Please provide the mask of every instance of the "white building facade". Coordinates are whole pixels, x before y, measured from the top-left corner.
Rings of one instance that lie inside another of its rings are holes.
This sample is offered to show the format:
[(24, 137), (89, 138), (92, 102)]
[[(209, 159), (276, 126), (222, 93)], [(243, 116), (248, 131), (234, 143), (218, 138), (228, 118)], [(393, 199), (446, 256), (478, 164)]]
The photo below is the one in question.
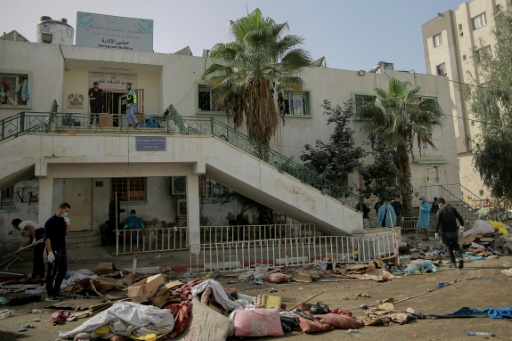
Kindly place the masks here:
[[(6, 124), (8, 118), (21, 112), (49, 112), (55, 99), (58, 105), (58, 112), (89, 114), (88, 91), (94, 81), (100, 79), (100, 85), (108, 96), (103, 111), (113, 114), (122, 114), (122, 103), (126, 82), (130, 81), (139, 92), (139, 110), (146, 118), (152, 115), (161, 116), (171, 103), (182, 116), (207, 117), (232, 125), (225, 112), (215, 111), (210, 91), (201, 79), (204, 71), (211, 61), (207, 58), (182, 55), (108, 49), (0, 40), (0, 74), (18, 88), (22, 85), (25, 95), (18, 98), (8, 89), (5, 103), (0, 104), (0, 121)], [(45, 216), (49, 216), (61, 201), (72, 202), (75, 225), (76, 230), (97, 230), (108, 218), (108, 206), (114, 192), (128, 182), (141, 196), (134, 200), (120, 202), (127, 211), (120, 216), (122, 221), (132, 209), (153, 227), (186, 224), (183, 214), (179, 212), (179, 204), (188, 194), (173, 183), (173, 176), (189, 174), (188, 165), (163, 166), (155, 164), (155, 158), (149, 159), (146, 168), (115, 159), (117, 149), (120, 155), (131, 150), (131, 139), (109, 139), (109, 145), (95, 148), (107, 148), (110, 156), (97, 161), (106, 167), (121, 167), (102, 176), (98, 169), (91, 169), (91, 175), (78, 179), (66, 179), (65, 171), (73, 172), (77, 165), (62, 166), (54, 175), (32, 170), (1, 174), (2, 200), (0, 211), (0, 239), (6, 242), (11, 220), (15, 218), (35, 220), (43, 225)], [(452, 113), (453, 105), (450, 95), (451, 87), (446, 77), (391, 71), (381, 74), (324, 68), (312, 68), (303, 74), (305, 92), (289, 95), (290, 114), (286, 116), (271, 144), (273, 149), (299, 163), (306, 144), (314, 145), (317, 138), (327, 142), (334, 128), (327, 125), (321, 106), (325, 98), (335, 105), (350, 100), (360, 103), (374, 96), (373, 88), (386, 88), (391, 76), (422, 88), (421, 96), (436, 98), (445, 113)], [(459, 184), (456, 143), (453, 122), (449, 117), (434, 132), (433, 141), (437, 148), (430, 148), (417, 154), (412, 163), (412, 180), (416, 197), (426, 193), (434, 197), (438, 185)], [(198, 186), (205, 194), (197, 201), (200, 206), (201, 224), (226, 225), (228, 212), (236, 213), (236, 203), (224, 204), (215, 193), (215, 184), (201, 179)], [(72, 147), (66, 144), (81, 144), (80, 139), (53, 139), (50, 146), (45, 138), (44, 146), (34, 145), (26, 148), (45, 148), (51, 156), (52, 151), (78, 150), (84, 161), (97, 152), (78, 145)], [(367, 139), (361, 130), (362, 122), (353, 121), (356, 145), (363, 145)], [(355, 194), (360, 185), (360, 178), (357, 171), (350, 177), (348, 185)], [(7, 144), (8, 140), (0, 143), (0, 156), (6, 160)], [(53, 191), (50, 202), (42, 202), (42, 198), (50, 198), (44, 191)], [(165, 173), (147, 170), (165, 168)], [(257, 220), (255, 214), (248, 217), (251, 222)], [(50, 183), (44, 181), (45, 176), (54, 180)], [(79, 174), (89, 168), (84, 165)], [(144, 163), (144, 158), (139, 158), (138, 163)], [(227, 158), (231, 155), (218, 155)], [(133, 178), (139, 179), (131, 184)]]

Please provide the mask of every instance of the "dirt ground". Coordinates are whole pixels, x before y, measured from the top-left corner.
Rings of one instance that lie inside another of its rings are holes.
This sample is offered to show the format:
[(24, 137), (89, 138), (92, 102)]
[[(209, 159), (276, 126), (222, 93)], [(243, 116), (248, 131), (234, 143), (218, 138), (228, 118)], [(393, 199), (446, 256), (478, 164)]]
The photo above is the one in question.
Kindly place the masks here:
[[(439, 273), (409, 276), (383, 283), (366, 280), (344, 280), (326, 279), (320, 282), (253, 285), (246, 283), (226, 284), (231, 278), (220, 276), (215, 279), (226, 287), (235, 287), (242, 293), (253, 295), (263, 292), (268, 292), (273, 287), (279, 291), (273, 295), (281, 296), (288, 308), (305, 299), (324, 290), (324, 294), (316, 298), (311, 302), (322, 301), (331, 307), (336, 307), (352, 310), (355, 316), (363, 316), (361, 305), (373, 305), (378, 301), (391, 297), (397, 300), (423, 293), (430, 289), (435, 288), (439, 282), (458, 281), (451, 285), (411, 299), (396, 305), (396, 309), (404, 310), (410, 307), (416, 312), (427, 314), (449, 313), (466, 306), (476, 308), (512, 306), (512, 277), (501, 274), (501, 270), (512, 268), (512, 257), (503, 257), (498, 259), (470, 262), (461, 271), (446, 268)], [(466, 331), (494, 332), (496, 340), (512, 340), (512, 320), (495, 320), (486, 318), (430, 319), (415, 320), (405, 325), (365, 327), (359, 330), (359, 334), (348, 335), (345, 330), (336, 330), (318, 334), (305, 335), (296, 333), (280, 338), (259, 338), (259, 340), (336, 340), (353, 338), (357, 340), (451, 340), (482, 339), (482, 337), (466, 337)], [(52, 341), (58, 339), (58, 330), (71, 330), (86, 321), (80, 320), (62, 325), (52, 326), (47, 320), (54, 310), (45, 308), (47, 302), (38, 302), (22, 306), (12, 307), (15, 316), (0, 320), (0, 340)], [(16, 332), (19, 328), (28, 325), (34, 326), (25, 332)], [(365, 293), (372, 297), (355, 298), (358, 293)], [(35, 315), (30, 312), (36, 308), (45, 311)]]

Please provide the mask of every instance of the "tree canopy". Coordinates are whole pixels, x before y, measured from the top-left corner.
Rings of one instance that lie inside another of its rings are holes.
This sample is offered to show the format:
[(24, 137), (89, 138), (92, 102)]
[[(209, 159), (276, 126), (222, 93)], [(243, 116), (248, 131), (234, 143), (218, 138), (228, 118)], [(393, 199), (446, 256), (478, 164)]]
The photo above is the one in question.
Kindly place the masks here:
[(512, 17), (502, 14), (496, 17), (496, 27), (494, 33), (496, 40), (496, 44), (491, 54), (480, 54), (478, 69), (480, 82), (475, 80), (475, 84), (465, 86), (465, 95), (470, 105), (471, 110), (481, 128), (481, 134), (477, 135), (473, 141), (474, 147), (472, 151), (474, 166), (479, 173), (485, 185), (490, 189), (493, 196), (498, 197), (505, 196), (512, 200), (512, 173), (510, 161), (512, 160), (512, 32)]
[(410, 88), (410, 83), (391, 78), (386, 89), (375, 88), (376, 99), (374, 103), (369, 103), (358, 109), (358, 117), (363, 120), (363, 129), (373, 141), (378, 136), (384, 144), (392, 148), (394, 152), (394, 162), (399, 171), (399, 180), (405, 213), (410, 215), (412, 208), (412, 191), (410, 162), (414, 155), (413, 151), (415, 144), (421, 152), (422, 148), (429, 146), (435, 147), (432, 141), (432, 131), (442, 123), (442, 111), (436, 99), (429, 98), (423, 99), (420, 94), (421, 87)]
[(311, 60), (308, 52), (300, 48), (304, 39), (298, 36), (285, 34), (289, 27), (287, 23), (276, 23), (273, 19), (263, 16), (258, 8), (244, 17), (229, 22), (230, 32), (234, 41), (227, 43), (215, 44), (210, 53), (213, 63), (204, 73), (203, 77), (214, 91), (216, 101), (222, 105), (228, 113), (233, 115), (235, 128), (241, 127), (245, 116), (247, 131), (249, 136), (265, 145), (269, 144), (271, 138), (277, 130), (279, 119), (275, 100), (282, 103), (285, 91), (301, 91), (302, 80), (299, 76), (305, 69), (311, 65)]

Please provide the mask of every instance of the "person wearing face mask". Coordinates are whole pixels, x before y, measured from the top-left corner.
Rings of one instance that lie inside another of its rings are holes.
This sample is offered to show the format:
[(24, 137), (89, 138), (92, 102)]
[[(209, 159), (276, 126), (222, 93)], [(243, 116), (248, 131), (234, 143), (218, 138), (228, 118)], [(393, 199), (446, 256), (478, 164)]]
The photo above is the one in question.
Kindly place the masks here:
[(48, 269), (46, 279), (46, 286), (47, 296), (46, 301), (54, 302), (59, 301), (65, 297), (60, 294), (60, 287), (67, 271), (67, 254), (65, 238), (70, 232), (70, 221), (68, 217), (71, 206), (67, 203), (62, 203), (59, 207), (55, 215), (48, 219), (44, 226), (45, 230), (45, 241), (48, 257)]

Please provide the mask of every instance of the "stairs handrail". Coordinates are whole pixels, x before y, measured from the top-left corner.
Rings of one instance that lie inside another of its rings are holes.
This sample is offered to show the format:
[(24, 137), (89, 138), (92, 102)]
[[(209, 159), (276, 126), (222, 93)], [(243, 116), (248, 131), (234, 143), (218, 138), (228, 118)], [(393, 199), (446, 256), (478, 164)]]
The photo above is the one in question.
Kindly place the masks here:
[(276, 167), (280, 171), (284, 172), (336, 199), (352, 209), (356, 209), (361, 198), (342, 186), (335, 183), (308, 169), (304, 166), (281, 154), (227, 125), (212, 118), (182, 117), (171, 103), (167, 110), (169, 114), (166, 118), (172, 120), (179, 129), (182, 134), (186, 134), (213, 135), (224, 140), (234, 146), (247, 152), (265, 162)]

